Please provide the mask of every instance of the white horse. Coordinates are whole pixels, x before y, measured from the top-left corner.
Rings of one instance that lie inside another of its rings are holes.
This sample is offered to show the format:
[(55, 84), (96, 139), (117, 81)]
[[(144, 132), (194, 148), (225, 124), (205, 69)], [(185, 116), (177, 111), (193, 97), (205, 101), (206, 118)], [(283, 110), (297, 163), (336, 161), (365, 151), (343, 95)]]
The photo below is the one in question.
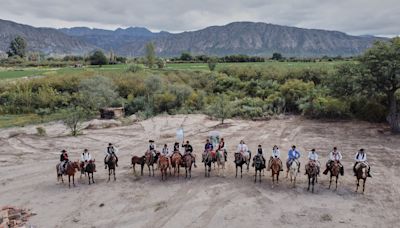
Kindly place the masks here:
[(293, 182), (293, 187), (295, 187), (297, 174), (298, 174), (298, 166), (297, 162), (293, 161), (290, 167), (289, 166), (290, 180), (292, 184)]
[(224, 178), (225, 174), (225, 161), (224, 150), (218, 150), (216, 155), (217, 164), (218, 168), (218, 176), (220, 176), (220, 171), (222, 168), (222, 175)]

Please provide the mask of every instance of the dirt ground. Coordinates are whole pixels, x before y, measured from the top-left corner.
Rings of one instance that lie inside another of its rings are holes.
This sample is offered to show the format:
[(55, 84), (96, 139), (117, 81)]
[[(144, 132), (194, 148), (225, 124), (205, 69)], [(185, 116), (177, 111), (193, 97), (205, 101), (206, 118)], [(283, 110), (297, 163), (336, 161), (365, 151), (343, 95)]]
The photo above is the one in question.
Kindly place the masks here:
[[(287, 117), (265, 121), (230, 120), (223, 126), (203, 115), (160, 116), (130, 125), (105, 129), (85, 130), (80, 137), (70, 137), (66, 128), (60, 123), (45, 124), (48, 136), (44, 137), (36, 136), (35, 126), (0, 130), (0, 206), (9, 205), (30, 209), (37, 214), (29, 219), (28, 224), (38, 227), (245, 227), (400, 227), (400, 179), (394, 169), (400, 165), (400, 136), (392, 136), (383, 125), (360, 122), (327, 122), (304, 119), (300, 117)], [(191, 180), (169, 176), (167, 181), (161, 183), (158, 169), (155, 177), (149, 177), (146, 168), (143, 176), (133, 174), (130, 162), (131, 155), (142, 155), (147, 147), (148, 139), (153, 138), (159, 146), (167, 142), (172, 147), (176, 131), (181, 125), (185, 131), (185, 139), (190, 140), (199, 159), (206, 138), (210, 131), (219, 131), (226, 140), (229, 154), (225, 177), (219, 177), (213, 169), (210, 178), (204, 178), (204, 168), (199, 160)], [(253, 152), (260, 143), (270, 156), (273, 144), (279, 145), (283, 159), (287, 158), (287, 151), (292, 144), (296, 144), (302, 154), (302, 173), (298, 175), (296, 188), (281, 173), (279, 185), (273, 187), (269, 173), (265, 173), (261, 183), (254, 183), (254, 170), (245, 173), (242, 179), (234, 177), (233, 152), (240, 139), (244, 139)], [(316, 148), (322, 163), (326, 163), (328, 151), (335, 145), (343, 152), (346, 176), (340, 177), (338, 191), (328, 190), (329, 178), (322, 174), (314, 193), (307, 192), (307, 180), (304, 174), (305, 155), (311, 148)], [(77, 186), (69, 189), (67, 184), (56, 183), (56, 167), (60, 152), (64, 148), (68, 150), (70, 159), (77, 160), (84, 148), (88, 148), (97, 160), (96, 184), (89, 186), (86, 178), (79, 179), (77, 174)], [(355, 193), (355, 181), (351, 169), (355, 152), (362, 147), (366, 149), (374, 177), (367, 180), (365, 194)], [(108, 175), (102, 163), (105, 148), (110, 141), (119, 147), (119, 164), (116, 181), (107, 182)]]

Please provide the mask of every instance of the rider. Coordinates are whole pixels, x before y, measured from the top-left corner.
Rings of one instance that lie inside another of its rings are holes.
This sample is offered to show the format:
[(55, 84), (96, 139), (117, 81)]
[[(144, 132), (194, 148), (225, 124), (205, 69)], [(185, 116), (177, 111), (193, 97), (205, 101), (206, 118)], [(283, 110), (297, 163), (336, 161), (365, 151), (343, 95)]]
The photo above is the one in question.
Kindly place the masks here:
[(92, 160), (91, 154), (88, 151), (88, 149), (84, 149), (84, 151), (81, 156), (81, 166), (83, 169), (83, 170), (85, 169), (87, 164), (88, 164), (88, 162)]
[[(204, 153), (210, 153), (213, 149), (213, 144), (209, 141), (211, 140), (207, 139), (206, 142), (204, 149)], [(204, 161), (204, 155), (203, 157), (203, 163)]]
[(156, 155), (156, 146), (154, 142), (154, 140), (149, 140), (149, 152), (151, 152), (153, 157), (153, 159)]
[(116, 161), (116, 165), (118, 168), (118, 158), (116, 154), (118, 153), (118, 149), (111, 143), (109, 143), (107, 148), (105, 152), (105, 156), (106, 155), (104, 159), (105, 167), (106, 170), (107, 168), (107, 163), (110, 157), (113, 156), (115, 157)]
[(169, 155), (169, 150), (167, 144), (164, 144), (164, 147), (162, 149), (162, 155), (166, 156), (167, 158)]
[(342, 160), (342, 156), (341, 152), (337, 150), (337, 147), (335, 147), (332, 149), (334, 150), (329, 153), (329, 159), (327, 163), (326, 164), (326, 170), (322, 173), (326, 176), (330, 168), (335, 161), (338, 162), (340, 169), (340, 173), (343, 177), (344, 173), (344, 169), (343, 166), (340, 161)]
[(356, 175), (356, 168), (359, 163), (364, 163), (367, 167), (368, 173), (368, 177), (373, 177), (370, 174), (370, 167), (367, 161), (367, 156), (364, 150), (364, 149), (361, 148), (357, 153), (355, 156), (355, 161), (356, 161), (353, 167), (354, 175)]
[(237, 147), (237, 153), (241, 153), (243, 157), (247, 156), (249, 155), (249, 151), (247, 146), (244, 141), (245, 140), (241, 140), (238, 146)]
[[(256, 156), (261, 156), (262, 160), (262, 166), (265, 167), (265, 163), (266, 161), (263, 155), (263, 150), (261, 145), (258, 145), (257, 154)], [(254, 162), (253, 165), (251, 166), (254, 166)], [(253, 159), (254, 161), (254, 158)]]
[(225, 149), (225, 145), (224, 138), (221, 138), (220, 143), (219, 143), (217, 151), (223, 150), (224, 154), (224, 158), (226, 162), (227, 160), (227, 150)]
[(292, 162), (296, 162), (298, 166), (298, 172), (300, 172), (300, 161), (298, 160), (300, 157), (300, 152), (297, 150), (295, 145), (293, 145), (291, 149), (288, 152), (288, 156), (287, 165), (288, 171), (290, 167), (292, 163)]
[(277, 145), (274, 145), (273, 149), (272, 150), (272, 154), (269, 160), (267, 170), (268, 172), (270, 169), (272, 164), (272, 160), (274, 159), (278, 159), (278, 160), (280, 164), (281, 170), (279, 171), (283, 171), (283, 167), (282, 162), (280, 158), (280, 151)]
[(196, 162), (195, 160), (195, 156), (191, 153), (193, 152), (193, 148), (190, 144), (189, 141), (186, 141), (186, 144), (182, 144), (182, 148), (183, 147), (185, 151), (184, 155), (190, 155), (192, 157), (194, 166), (196, 168), (197, 166), (195, 162)]
[(69, 161), (67, 152), (64, 148), (61, 152), (60, 158), (60, 162), (61, 172), (65, 172), (65, 167), (66, 165)]
[(177, 152), (179, 153), (180, 152), (179, 143), (177, 142), (175, 142), (174, 147), (174, 152), (173, 150), (174, 153)]
[(318, 155), (315, 151), (315, 149), (312, 149), (310, 153), (309, 151), (308, 157), (309, 161), (306, 165), (306, 171), (304, 175), (307, 175), (308, 174), (307, 171), (310, 164), (312, 161), (317, 167), (317, 173), (319, 176), (320, 168), (320, 164), (318, 160)]

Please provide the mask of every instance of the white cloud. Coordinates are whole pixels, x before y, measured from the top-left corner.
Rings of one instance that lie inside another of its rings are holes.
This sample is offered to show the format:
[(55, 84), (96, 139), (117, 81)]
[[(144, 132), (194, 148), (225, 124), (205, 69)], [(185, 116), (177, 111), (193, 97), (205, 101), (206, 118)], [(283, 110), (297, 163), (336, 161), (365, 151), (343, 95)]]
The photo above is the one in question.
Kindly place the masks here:
[(200, 29), (212, 25), (221, 25), (236, 21), (253, 21), (308, 28), (336, 30), (358, 35), (363, 34), (399, 34), (400, 6), (396, 0), (338, 0), (334, 1), (318, 0), (236, 0), (205, 0), (201, 1), (179, 0), (67, 0), (0, 0), (0, 18), (36, 26), (59, 27), (86, 26), (113, 29), (118, 27), (141, 26), (154, 30), (181, 31)]

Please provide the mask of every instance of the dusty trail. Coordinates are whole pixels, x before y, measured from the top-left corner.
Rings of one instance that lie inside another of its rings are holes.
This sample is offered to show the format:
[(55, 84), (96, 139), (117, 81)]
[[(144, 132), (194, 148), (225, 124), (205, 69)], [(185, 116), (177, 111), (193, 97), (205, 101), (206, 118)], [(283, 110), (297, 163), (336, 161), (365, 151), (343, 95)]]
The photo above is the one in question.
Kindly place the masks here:
[[(274, 225), (280, 227), (397, 227), (400, 221), (400, 179), (395, 170), (400, 164), (400, 136), (391, 136), (382, 125), (362, 122), (322, 122), (293, 117), (257, 122), (237, 120), (229, 120), (225, 126), (218, 126), (218, 121), (213, 121), (202, 115), (178, 115), (174, 116), (161, 116), (127, 126), (104, 129), (87, 130), (79, 137), (69, 137), (64, 126), (58, 123), (44, 125), (49, 136), (45, 137), (34, 136), (35, 126), (0, 131), (0, 205), (11, 205), (32, 209), (37, 215), (30, 218), (29, 223), (41, 227), (246, 227), (269, 227)], [(156, 170), (156, 177), (149, 177), (146, 166), (143, 177), (131, 174), (130, 156), (143, 154), (147, 147), (147, 142), (150, 137), (156, 140), (159, 147), (165, 143), (172, 146), (177, 128), (182, 125), (185, 131), (185, 138), (191, 141), (197, 156), (198, 169), (192, 169), (192, 180), (185, 180), (183, 168), (180, 178), (169, 177), (165, 182), (160, 182), (160, 173)], [(254, 183), (254, 170), (244, 171), (243, 179), (234, 177), (233, 152), (242, 138), (253, 152), (260, 143), (269, 156), (273, 144), (279, 145), (284, 160), (289, 146), (296, 144), (302, 153), (302, 173), (298, 174), (297, 185), (294, 189), (284, 175), (280, 174), (280, 184), (272, 188), (270, 173), (266, 171), (261, 183)], [(317, 148), (324, 166), (328, 152), (336, 144), (344, 155), (345, 175), (339, 179), (338, 191), (328, 190), (329, 180), (328, 176), (321, 175), (314, 194), (307, 192), (306, 178), (303, 174), (306, 152), (312, 148)], [(88, 186), (86, 177), (79, 179), (80, 173), (76, 177), (77, 187), (69, 189), (67, 184), (56, 184), (55, 166), (59, 156), (59, 151), (64, 148), (69, 151), (70, 158), (77, 160), (82, 150), (87, 147), (96, 159), (98, 172), (94, 176), (96, 184)], [(229, 154), (225, 178), (216, 176), (217, 170), (212, 170), (211, 178), (204, 178), (204, 170), (200, 158), (205, 139), (211, 130), (218, 130), (225, 139)], [(355, 179), (351, 174), (354, 154), (361, 146), (367, 150), (374, 177), (367, 180), (366, 194), (355, 194)], [(109, 141), (119, 146), (120, 158), (116, 182), (107, 182), (108, 175), (102, 163), (104, 149)]]

